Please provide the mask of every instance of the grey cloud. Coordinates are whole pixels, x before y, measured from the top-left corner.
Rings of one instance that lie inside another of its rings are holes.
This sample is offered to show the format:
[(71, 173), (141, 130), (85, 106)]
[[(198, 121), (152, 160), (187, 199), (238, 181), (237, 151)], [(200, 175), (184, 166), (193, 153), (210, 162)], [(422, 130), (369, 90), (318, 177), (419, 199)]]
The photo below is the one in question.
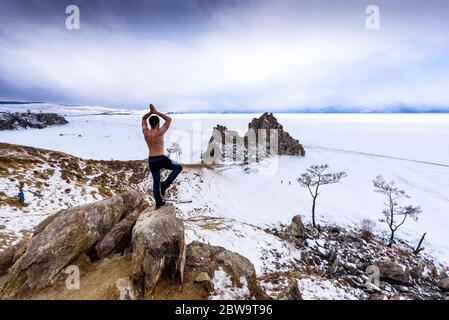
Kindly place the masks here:
[[(444, 61), (449, 52), (447, 9), (449, 4), (438, 1), (375, 1), (381, 8), (381, 31), (369, 32), (364, 27), (365, 7), (373, 1), (274, 0), (222, 1), (191, 0), (125, 1), (112, 0), (98, 1), (19, 1), (1, 1), (0, 8), (0, 100), (4, 97), (116, 106), (144, 104), (151, 99), (177, 110), (220, 110), (231, 109), (252, 110), (266, 108), (277, 110), (319, 110), (333, 106), (351, 109), (381, 109), (394, 106), (426, 107), (449, 106), (449, 95), (445, 90), (449, 77), (449, 65)], [(72, 3), (80, 5), (82, 17), (82, 30), (71, 32), (64, 29), (65, 5)]]

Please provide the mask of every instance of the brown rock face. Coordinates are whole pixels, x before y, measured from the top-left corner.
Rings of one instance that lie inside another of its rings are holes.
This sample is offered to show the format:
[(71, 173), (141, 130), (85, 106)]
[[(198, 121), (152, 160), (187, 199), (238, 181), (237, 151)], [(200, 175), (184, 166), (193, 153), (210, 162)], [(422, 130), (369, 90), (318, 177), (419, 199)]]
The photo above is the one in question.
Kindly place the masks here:
[(11, 260), (11, 253), (8, 253), (7, 264), (13, 263), (9, 270), (0, 292), (0, 299), (24, 298), (51, 285), (61, 271), (73, 262), (82, 254), (86, 253), (111, 230), (113, 226), (144, 203), (143, 195), (137, 192), (128, 192), (121, 195), (115, 196), (106, 200), (61, 211), (41, 222), (37, 227), (31, 239), (26, 244), (26, 248), (22, 245), (17, 246)]
[(173, 205), (167, 205), (157, 210), (152, 207), (141, 213), (132, 231), (133, 257), (134, 281), (140, 288), (140, 295), (144, 297), (146, 293), (151, 293), (162, 275), (165, 274), (181, 283), (183, 282), (183, 278), (185, 259), (185, 249), (184, 226), (183, 221), (177, 218)]
[(131, 235), (132, 229), (142, 211), (148, 207), (147, 203), (141, 203), (133, 212), (127, 215), (120, 221), (111, 228), (109, 232), (105, 235), (101, 241), (99, 241), (95, 247), (98, 257), (102, 258), (110, 255), (117, 251), (123, 251), (131, 239)]
[(248, 128), (250, 129), (259, 130), (263, 129), (266, 130), (267, 136), (267, 145), (269, 145), (270, 133), (269, 129), (273, 129), (277, 130), (279, 139), (278, 151), (280, 155), (301, 156), (305, 156), (305, 151), (303, 147), (298, 140), (291, 137), (291, 135), (283, 130), (283, 127), (274, 116), (273, 113), (264, 113), (261, 117), (255, 118), (249, 123)]
[(303, 300), (300, 290), (297, 283), (296, 279), (292, 278), (289, 281), (289, 283), (288, 287), (281, 292), (278, 296), (278, 300)]
[(293, 236), (301, 239), (305, 239), (306, 235), (306, 230), (303, 223), (302, 224), (301, 216), (299, 215), (297, 215), (292, 218), (292, 221), (288, 229), (288, 232)]
[(380, 274), (380, 278), (384, 281), (398, 284), (402, 284), (407, 286), (412, 285), (412, 282), (409, 270), (402, 266), (397, 264), (392, 261), (384, 261), (377, 264), (379, 268)]
[[(248, 125), (248, 130), (244, 136), (240, 136), (236, 131), (230, 130), (225, 126), (219, 125), (213, 128), (213, 134), (209, 142), (207, 150), (203, 155), (203, 161), (209, 164), (229, 161), (246, 163), (260, 160), (269, 156), (278, 155), (301, 156), (305, 156), (305, 150), (298, 140), (291, 137), (289, 133), (284, 131), (283, 127), (271, 113), (265, 113), (259, 118), (254, 118)], [(271, 137), (272, 130), (276, 130), (278, 141), (274, 140), (275, 136)], [(265, 136), (265, 141), (258, 141)]]
[(251, 297), (247, 297), (249, 300), (252, 296), (257, 299), (269, 299), (269, 298), (260, 287), (257, 282), (255, 269), (253, 264), (246, 258), (236, 253), (221, 247), (208, 245), (197, 241), (194, 241), (187, 246), (186, 268), (189, 270), (194, 270), (198, 273), (206, 272), (210, 278), (214, 279), (214, 272), (221, 267), (230, 277), (232, 282), (235, 287), (242, 287), (242, 276), (246, 281)]
[(449, 292), (449, 277), (445, 277), (447, 278), (444, 278), (438, 281), (437, 286), (438, 287), (444, 291)]

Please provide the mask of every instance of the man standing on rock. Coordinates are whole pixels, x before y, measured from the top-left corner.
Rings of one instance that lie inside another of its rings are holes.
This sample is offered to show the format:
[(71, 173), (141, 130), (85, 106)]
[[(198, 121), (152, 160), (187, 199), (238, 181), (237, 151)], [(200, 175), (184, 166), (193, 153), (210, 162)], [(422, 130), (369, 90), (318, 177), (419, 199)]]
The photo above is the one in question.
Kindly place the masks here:
[[(181, 165), (164, 155), (164, 135), (169, 128), (172, 120), (170, 117), (156, 110), (153, 104), (150, 104), (150, 112), (146, 113), (142, 118), (142, 129), (144, 137), (149, 149), (149, 166), (153, 179), (153, 193), (156, 204), (156, 210), (166, 204), (162, 199), (165, 195), (166, 191), (183, 169)], [(167, 169), (172, 171), (165, 181), (160, 182), (160, 169)], [(165, 123), (160, 127), (160, 117), (164, 119)], [(149, 121), (151, 129), (147, 126)]]

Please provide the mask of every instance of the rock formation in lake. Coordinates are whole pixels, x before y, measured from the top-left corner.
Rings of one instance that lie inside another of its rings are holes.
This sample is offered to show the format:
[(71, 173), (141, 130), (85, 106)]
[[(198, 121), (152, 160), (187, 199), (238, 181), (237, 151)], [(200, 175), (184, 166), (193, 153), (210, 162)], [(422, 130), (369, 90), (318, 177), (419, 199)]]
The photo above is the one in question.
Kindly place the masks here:
[(298, 140), (293, 138), (288, 132), (284, 131), (283, 127), (273, 115), (272, 113), (264, 113), (261, 117), (253, 119), (248, 125), (248, 131), (241, 137), (237, 131), (229, 130), (226, 126), (218, 125), (213, 128), (213, 133), (208, 145), (206, 152), (202, 154), (203, 162), (209, 163), (235, 162), (240, 163), (246, 163), (261, 160), (267, 157), (274, 155), (305, 156), (305, 150)]
[(48, 126), (68, 124), (68, 121), (62, 116), (57, 114), (51, 113), (33, 113), (29, 112), (23, 113), (0, 112), (0, 130), (15, 130), (23, 128), (27, 128), (42, 129), (48, 127)]

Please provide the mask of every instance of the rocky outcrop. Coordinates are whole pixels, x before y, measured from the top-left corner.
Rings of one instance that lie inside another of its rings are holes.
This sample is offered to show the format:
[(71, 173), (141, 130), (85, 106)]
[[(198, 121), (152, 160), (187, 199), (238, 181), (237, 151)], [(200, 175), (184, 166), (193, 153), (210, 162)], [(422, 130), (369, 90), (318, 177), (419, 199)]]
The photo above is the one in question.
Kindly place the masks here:
[(57, 114), (51, 113), (33, 113), (29, 112), (25, 113), (20, 113), (0, 112), (0, 130), (14, 130), (22, 128), (29, 128), (42, 129), (54, 125), (61, 125), (68, 124), (68, 121), (62, 116)]
[(214, 290), (214, 287), (211, 279), (209, 275), (205, 272), (202, 272), (198, 274), (198, 275), (193, 282), (201, 284), (207, 292), (210, 292)]
[(145, 207), (142, 193), (128, 192), (121, 195), (112, 197), (106, 200), (61, 211), (41, 222), (36, 228), (32, 237), (26, 244), (15, 247), (14, 255), (10, 252), (6, 261), (14, 263), (9, 269), (0, 292), (0, 298), (4, 299), (19, 298), (24, 298), (51, 285), (62, 270), (75, 260), (81, 255), (87, 253), (94, 254), (91, 249), (109, 233), (112, 228), (124, 218), (137, 209)]
[(410, 271), (405, 267), (388, 260), (389, 261), (383, 261), (378, 263), (377, 265), (379, 268), (380, 274), (380, 278), (385, 281), (400, 284), (406, 285), (407, 286), (412, 285), (412, 279), (411, 281)]
[(445, 277), (445, 278), (440, 279), (437, 284), (437, 287), (444, 291), (449, 292), (449, 277)]
[(140, 214), (143, 210), (143, 207), (138, 207), (131, 213), (125, 217), (111, 228), (109, 232), (99, 241), (95, 247), (98, 258), (102, 258), (108, 256), (115, 252), (119, 251), (123, 251), (127, 246), (130, 241), (131, 237), (131, 233), (132, 229), (138, 218)]
[(288, 227), (288, 231), (292, 236), (297, 238), (304, 239), (306, 238), (306, 229), (301, 219), (301, 215), (297, 215), (292, 218), (292, 220), (290, 226)]
[(294, 277), (289, 280), (289, 284), (287, 288), (280, 292), (278, 296), (278, 300), (303, 300), (301, 293), (296, 280)]
[(186, 268), (195, 272), (197, 278), (201, 273), (205, 273), (212, 279), (214, 279), (215, 272), (221, 268), (230, 277), (233, 287), (240, 288), (245, 285), (248, 287), (249, 293), (248, 299), (253, 297), (257, 299), (270, 299), (261, 288), (257, 282), (255, 269), (253, 264), (246, 258), (234, 252), (229, 251), (222, 247), (214, 246), (195, 241), (187, 246)]
[(0, 276), (1, 276), (5, 275), (8, 271), (8, 270), (19, 258), (24, 252), (26, 248), (26, 245), (27, 241), (22, 241), (0, 253)]
[[(128, 192), (106, 200), (61, 211), (47, 218), (39, 224), (30, 240), (21, 242), (0, 254), (0, 266), (4, 276), (0, 276), (0, 299), (118, 299), (122, 300), (145, 299), (202, 299), (228, 297), (239, 299), (269, 299), (257, 282), (255, 269), (249, 260), (237, 253), (218, 247), (195, 241), (186, 246), (183, 221), (176, 217), (175, 209), (171, 204), (157, 210), (146, 203), (143, 199), (144, 195), (136, 192)], [(80, 286), (75, 290), (67, 284), (69, 270), (77, 270)]]
[[(305, 156), (305, 150), (298, 140), (291, 137), (289, 133), (284, 131), (283, 127), (271, 113), (264, 113), (261, 117), (253, 119), (248, 125), (248, 131), (241, 137), (237, 131), (229, 130), (226, 126), (218, 125), (213, 128), (213, 132), (207, 148), (202, 156), (203, 162), (209, 164), (230, 162), (247, 163), (261, 160), (270, 156), (278, 155), (301, 156)], [(277, 141), (275, 138), (274, 133), (277, 133)], [(265, 141), (259, 140), (264, 138)]]
[(305, 151), (303, 147), (297, 139), (292, 138), (288, 132), (284, 131), (283, 127), (274, 116), (273, 113), (264, 113), (260, 118), (254, 118), (249, 124), (247, 128), (256, 130), (256, 132), (259, 130), (266, 130), (267, 135), (266, 137), (267, 145), (269, 145), (270, 137), (270, 129), (275, 129), (278, 133), (278, 142), (279, 140), (278, 151), (279, 155), (301, 156), (305, 156)]
[(182, 284), (185, 261), (185, 247), (184, 228), (183, 221), (177, 218), (173, 205), (167, 205), (158, 210), (151, 208), (144, 211), (139, 217), (132, 231), (133, 259), (134, 278), (135, 282), (139, 284), (141, 296), (152, 292), (160, 278), (163, 274), (167, 275), (173, 280), (177, 280)]

